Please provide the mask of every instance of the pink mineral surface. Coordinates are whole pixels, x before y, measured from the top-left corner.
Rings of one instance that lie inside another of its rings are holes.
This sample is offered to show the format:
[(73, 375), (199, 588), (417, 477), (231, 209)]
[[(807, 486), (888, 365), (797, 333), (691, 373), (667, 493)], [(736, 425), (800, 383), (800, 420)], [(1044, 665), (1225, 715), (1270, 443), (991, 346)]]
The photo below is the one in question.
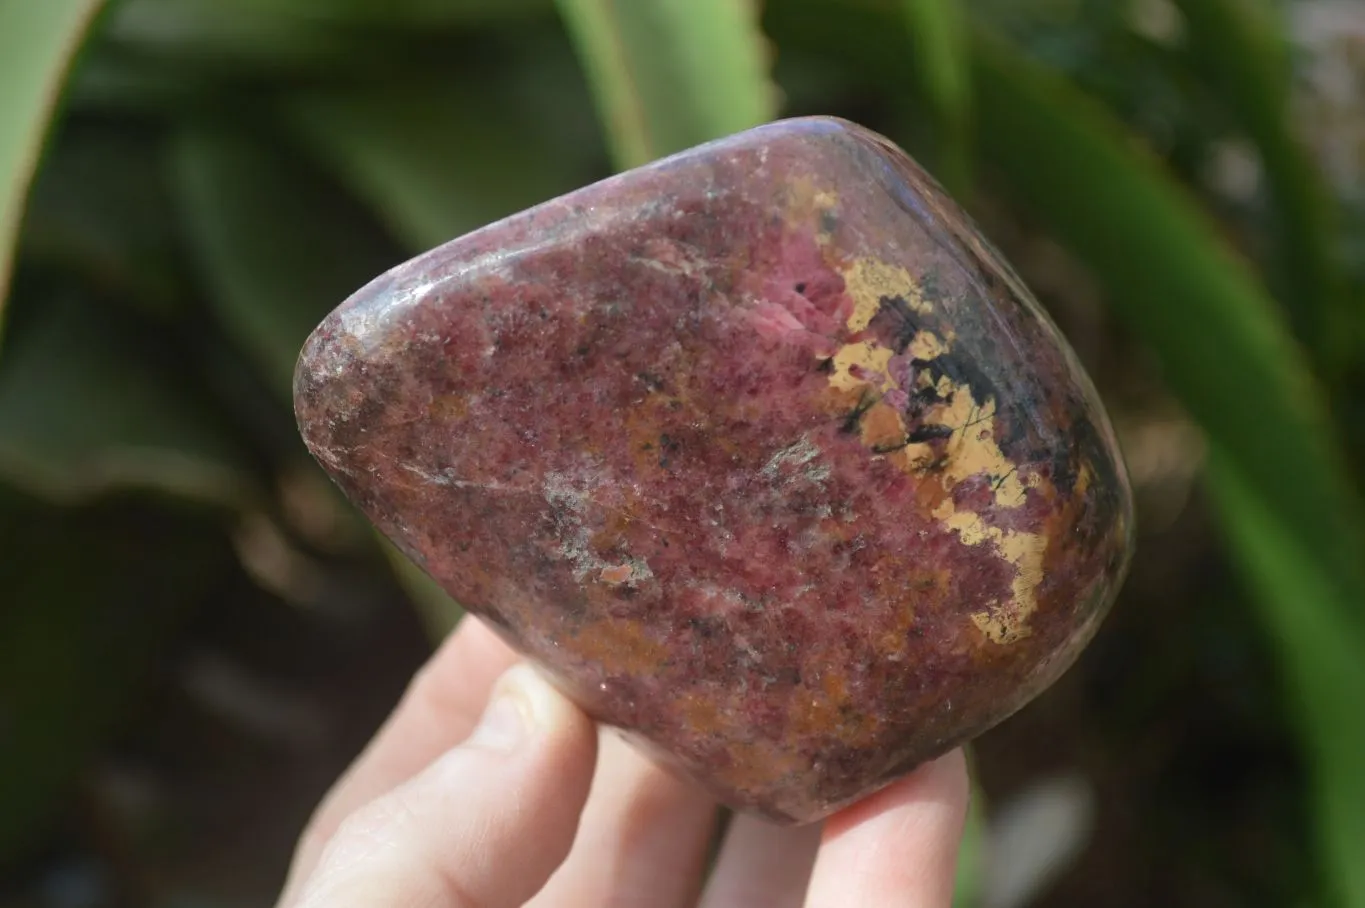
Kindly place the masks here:
[(308, 447), (354, 503), (408, 556), (530, 658), (597, 719), (617, 727), (728, 804), (786, 821), (815, 821), (987, 729), (1037, 695), (1073, 661), (1112, 601), (1131, 555), (1131, 491), (1111, 429), (1087, 377), (1028, 291), (959, 210), (911, 160), (885, 139), (844, 121), (814, 117), (760, 127), (590, 186), (436, 248), (382, 275), (342, 304), (308, 339), (296, 375), (296, 411)]

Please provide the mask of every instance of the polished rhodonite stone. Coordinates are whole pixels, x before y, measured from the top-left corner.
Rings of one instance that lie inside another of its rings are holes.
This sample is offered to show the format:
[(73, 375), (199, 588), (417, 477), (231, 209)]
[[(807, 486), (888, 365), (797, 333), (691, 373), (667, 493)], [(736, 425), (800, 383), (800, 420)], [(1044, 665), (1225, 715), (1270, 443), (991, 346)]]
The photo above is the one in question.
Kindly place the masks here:
[(1077, 655), (1115, 594), (1130, 555), (1131, 495), (1109, 423), (1068, 347), (1011, 270), (925, 174), (890, 142), (841, 120), (818, 118), (767, 125), (602, 182), (445, 244), (375, 279), (332, 313), (306, 343), (296, 377), (296, 410), (308, 446), (345, 492), (404, 552), (470, 610), (487, 620), (599, 720), (621, 728), (730, 804), (796, 822), (817, 819), (1002, 720), (1049, 684)]

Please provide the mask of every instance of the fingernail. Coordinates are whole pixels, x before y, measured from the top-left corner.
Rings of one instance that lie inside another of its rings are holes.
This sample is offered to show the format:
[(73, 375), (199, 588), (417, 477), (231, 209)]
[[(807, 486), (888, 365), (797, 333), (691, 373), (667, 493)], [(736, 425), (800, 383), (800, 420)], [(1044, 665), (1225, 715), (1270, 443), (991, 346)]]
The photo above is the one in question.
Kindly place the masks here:
[(468, 746), (503, 753), (512, 752), (528, 737), (533, 719), (532, 710), (524, 689), (522, 677), (525, 670), (519, 666), (510, 670), (496, 683), (480, 721), (464, 744)]

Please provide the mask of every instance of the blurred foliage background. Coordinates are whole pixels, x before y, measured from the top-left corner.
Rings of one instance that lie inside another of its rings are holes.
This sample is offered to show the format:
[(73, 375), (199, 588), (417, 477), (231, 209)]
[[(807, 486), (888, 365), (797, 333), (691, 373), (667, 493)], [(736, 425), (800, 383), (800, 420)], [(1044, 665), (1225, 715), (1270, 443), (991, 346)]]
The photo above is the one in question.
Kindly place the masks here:
[(0, 0), (0, 904), (22, 906), (231, 906), (269, 903), (307, 810), (364, 741), (457, 610), (380, 546), (309, 462), (292, 423), (288, 382), (303, 336), (340, 299), (385, 268), (462, 232), (625, 167), (777, 116), (833, 112), (900, 141), (961, 198), (1051, 309), (1097, 380), (1120, 430), (1139, 500), (1140, 545), (1132, 579), (1095, 645), (1052, 692), (977, 743), (978, 805), (959, 897), (963, 905), (1365, 905), (1365, 519), (1358, 476), (1365, 465), (1365, 5), (1356, 0), (101, 0)]

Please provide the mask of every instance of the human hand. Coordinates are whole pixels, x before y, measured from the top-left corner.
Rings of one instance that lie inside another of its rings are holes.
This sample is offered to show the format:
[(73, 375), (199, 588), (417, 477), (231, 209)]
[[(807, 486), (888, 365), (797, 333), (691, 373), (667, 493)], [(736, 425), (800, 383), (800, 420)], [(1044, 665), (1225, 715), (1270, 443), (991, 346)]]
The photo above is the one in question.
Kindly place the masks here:
[(700, 904), (705, 908), (804, 906), (808, 908), (948, 908), (969, 790), (964, 760), (957, 750), (816, 826), (783, 829), (743, 815), (733, 819), (710, 878), (702, 880), (717, 806), (694, 787), (659, 768), (614, 735), (598, 736), (591, 721), (528, 667), (480, 621), (467, 619), (418, 674), (398, 707), (357, 761), (325, 798), (300, 841), (278, 908), (409, 906), (463, 908), (529, 905), (562, 908), (645, 905), (655, 908)]

